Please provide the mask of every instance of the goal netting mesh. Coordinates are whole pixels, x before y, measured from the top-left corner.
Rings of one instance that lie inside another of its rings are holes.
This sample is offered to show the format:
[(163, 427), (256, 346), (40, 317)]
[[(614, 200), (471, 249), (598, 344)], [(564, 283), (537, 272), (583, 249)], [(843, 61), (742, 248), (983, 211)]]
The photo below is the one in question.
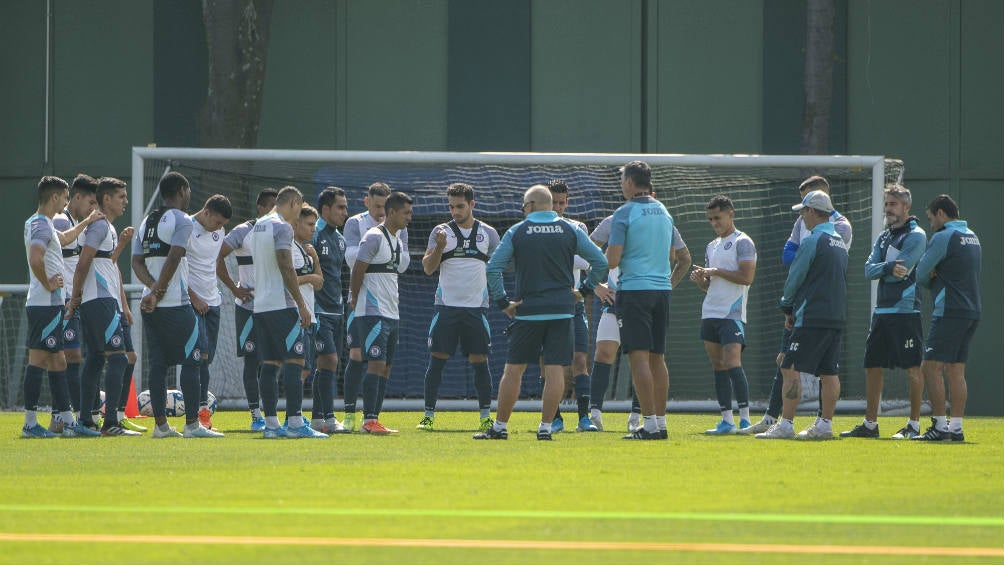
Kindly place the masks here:
[[(876, 189), (902, 176), (902, 162), (877, 158), (769, 158), (717, 156), (474, 154), (203, 150), (142, 149), (132, 178), (131, 199), (150, 209), (159, 177), (171, 169), (189, 178), (193, 189), (191, 214), (216, 192), (228, 196), (236, 213), (228, 229), (254, 215), (257, 192), (267, 187), (297, 186), (313, 204), (319, 191), (331, 184), (347, 191), (350, 214), (361, 212), (366, 189), (373, 181), (382, 181), (414, 198), (413, 222), (408, 227), (413, 266), (400, 279), (402, 317), (399, 347), (388, 389), (388, 398), (421, 398), (428, 356), (427, 339), (437, 278), (423, 274), (420, 261), (433, 226), (449, 219), (445, 191), (450, 182), (469, 182), (476, 190), (476, 217), (494, 226), (500, 234), (522, 218), (521, 195), (532, 184), (563, 178), (570, 188), (570, 203), (565, 215), (583, 222), (591, 229), (623, 203), (618, 168), (636, 157), (652, 164), (654, 190), (675, 219), (697, 265), (704, 263), (705, 245), (715, 237), (706, 220), (705, 207), (712, 195), (727, 194), (736, 204), (736, 226), (750, 235), (758, 248), (758, 269), (749, 296), (747, 346), (743, 358), (753, 400), (765, 400), (773, 379), (783, 320), (777, 304), (786, 274), (780, 255), (797, 215), (789, 208), (799, 200), (797, 186), (808, 175), (821, 174), (829, 179), (835, 206), (855, 227), (848, 271), (848, 321), (841, 367), (843, 398), (864, 398), (862, 359), (870, 315), (872, 284), (863, 277), (863, 267), (873, 239)], [(707, 401), (715, 398), (711, 369), (698, 334), (703, 294), (687, 278), (673, 290), (667, 359), (671, 376), (670, 400), (683, 403)], [(221, 284), (225, 299), (217, 358), (213, 365), (210, 389), (225, 406), (244, 407), (244, 392), (237, 358), (232, 298)], [(475, 398), (472, 373), (466, 361), (455, 355), (447, 365), (441, 398)], [(493, 343), (490, 364), (495, 386), (501, 376), (507, 343), (502, 331), (508, 321), (499, 312), (490, 312)], [(17, 320), (24, 310), (8, 300), (2, 306), (4, 347), (17, 349)], [(630, 377), (622, 361), (607, 398), (630, 399)], [(887, 378), (884, 399), (907, 399), (905, 378)], [(3, 407), (17, 403), (9, 392), (23, 369), (5, 366)], [(540, 398), (540, 376), (532, 366), (524, 378), (523, 397)], [(876, 171), (885, 176), (874, 183)], [(3, 361), (14, 360), (14, 350)]]

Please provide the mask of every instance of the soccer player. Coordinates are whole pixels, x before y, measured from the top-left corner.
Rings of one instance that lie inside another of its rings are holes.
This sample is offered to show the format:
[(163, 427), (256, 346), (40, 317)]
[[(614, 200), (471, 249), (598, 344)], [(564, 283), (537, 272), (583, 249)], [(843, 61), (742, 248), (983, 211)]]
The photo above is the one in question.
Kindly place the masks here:
[[(63, 267), (63, 297), (66, 302), (72, 295), (73, 278), (79, 255), (83, 247), (82, 231), (90, 222), (89, 215), (96, 213), (97, 203), (96, 198), (97, 182), (94, 178), (84, 174), (78, 174), (72, 182), (68, 205), (53, 217), (53, 224), (57, 231), (66, 232), (78, 226), (79, 232), (77, 237), (62, 247)], [(71, 404), (79, 417), (80, 393), (80, 369), (82, 360), (81, 345), (81, 327), (79, 311), (74, 311), (72, 318), (64, 319), (62, 323), (63, 339), (63, 352), (67, 362), (66, 377), (70, 393)], [(58, 420), (56, 426), (50, 425), (50, 431), (58, 432)]]
[[(85, 224), (81, 223), (62, 234), (53, 225), (52, 218), (68, 204), (69, 185), (62, 178), (47, 176), (41, 179), (37, 186), (38, 210), (24, 223), (24, 241), (29, 272), (29, 287), (25, 305), (29, 327), (27, 340), (28, 360), (24, 376), (25, 413), (22, 438), (55, 438), (61, 433), (67, 437), (100, 435), (82, 426), (74, 419), (66, 376), (66, 359), (63, 353), (63, 331), (61, 325), (64, 316), (62, 245), (75, 241)], [(42, 385), (42, 375), (47, 372), (53, 400), (53, 419), (56, 423), (47, 429), (37, 422), (37, 411)]]
[(838, 365), (843, 329), (846, 322), (846, 269), (848, 257), (847, 248), (832, 221), (833, 206), (827, 193), (818, 189), (808, 193), (801, 203), (791, 208), (799, 213), (811, 235), (803, 239), (789, 270), (780, 304), (785, 316), (785, 327), (792, 331), (789, 345), (781, 364), (784, 391), (782, 417), (766, 431), (755, 435), (757, 439), (790, 439), (795, 437), (793, 422), (801, 394), (801, 379), (799, 372), (818, 375), (821, 381), (820, 394), (823, 404), (821, 414), (812, 425), (797, 434), (799, 439), (820, 440), (833, 438), (832, 418), (840, 392)]
[(865, 265), (865, 276), (870, 280), (878, 280), (878, 294), (867, 339), (864, 360), (866, 375), (866, 405), (864, 421), (853, 429), (840, 433), (841, 437), (878, 438), (879, 434), (877, 419), (883, 384), (883, 368), (904, 368), (908, 374), (910, 393), (910, 415), (907, 424), (894, 435), (892, 439), (910, 439), (920, 434), (919, 420), (923, 389), (921, 369), (923, 335), (915, 268), (926, 248), (926, 235), (915, 217), (910, 215), (912, 197), (908, 188), (898, 184), (887, 185), (884, 194), (884, 212), (887, 228), (875, 241), (872, 252)]
[(217, 260), (223, 244), (225, 233), (224, 227), (232, 217), (232, 206), (227, 197), (216, 193), (206, 201), (202, 209), (190, 217), (192, 225), (185, 256), (188, 267), (188, 293), (192, 307), (196, 311), (199, 334), (199, 347), (202, 357), (200, 368), (200, 387), (198, 417), (200, 424), (207, 429), (213, 430), (208, 400), (210, 374), (209, 367), (214, 360), (218, 340), (221, 312), (222, 296), (217, 285)]
[(122, 388), (117, 404), (111, 399), (106, 399), (106, 410), (117, 407), (117, 417), (120, 427), (140, 433), (148, 431), (146, 427), (138, 424), (126, 418), (125, 412), (128, 402), (135, 366), (138, 359), (134, 349), (131, 330), (134, 321), (130, 305), (124, 290), (124, 284), (121, 271), (118, 267), (118, 258), (131, 241), (135, 231), (132, 226), (128, 226), (119, 232), (118, 241), (111, 257), (120, 278), (120, 293), (118, 297), (119, 314), (123, 332), (123, 347), (125, 351), (127, 362), (122, 378)]
[[(232, 293), (235, 298), (235, 321), (237, 341), (237, 356), (243, 359), (243, 368), (242, 377), (251, 417), (250, 431), (263, 431), (265, 427), (265, 420), (260, 408), (260, 399), (259, 376), (260, 367), (255, 337), (253, 315), (254, 269), (251, 248), (253, 237), (253, 228), (258, 218), (267, 214), (274, 206), (278, 191), (272, 188), (265, 188), (258, 194), (256, 202), (257, 216), (240, 224), (230, 231), (224, 239), (217, 260), (217, 276)], [(238, 282), (232, 280), (224, 259), (233, 252), (237, 260)]]
[[(749, 391), (748, 382), (742, 366), (741, 355), (745, 345), (745, 327), (749, 288), (753, 281), (757, 257), (754, 242), (747, 234), (737, 229), (734, 222), (735, 210), (732, 200), (723, 194), (713, 197), (706, 207), (707, 217), (717, 237), (707, 245), (705, 267), (695, 267), (690, 277), (706, 295), (702, 307), (702, 321), (700, 333), (714, 372), (715, 388), (722, 419), (715, 427), (706, 431), (708, 435), (735, 434), (738, 428), (749, 427)], [(740, 421), (737, 428), (732, 411), (732, 395), (734, 391), (740, 414)]]
[(665, 421), (665, 411), (669, 385), (668, 370), (665, 363), (666, 335), (672, 286), (670, 276), (673, 250), (663, 242), (672, 242), (674, 220), (662, 203), (652, 197), (651, 168), (644, 161), (631, 161), (621, 169), (621, 191), (627, 202), (615, 211), (606, 256), (611, 268), (620, 267), (616, 302), (622, 349), (628, 354), (634, 387), (642, 409), (643, 427), (623, 439), (650, 440), (668, 439)]
[[(553, 211), (551, 193), (545, 185), (533, 185), (524, 193), (523, 208), (526, 219), (514, 225), (506, 232), (486, 268), (486, 273), (491, 299), (505, 314), (514, 319), (511, 329), (507, 360), (499, 387), (496, 419), (491, 428), (472, 437), (477, 440), (508, 439), (508, 421), (518, 398), (523, 374), (528, 363), (540, 361), (544, 380), (541, 419), (537, 433), (537, 440), (552, 440), (551, 424), (564, 388), (564, 366), (571, 364), (573, 349), (573, 318), (576, 299), (573, 289), (574, 256), (578, 254), (586, 259), (591, 271), (581, 289), (588, 292), (607, 277), (607, 262), (602, 253), (583, 231), (562, 219)], [(516, 301), (511, 301), (504, 288), (502, 273), (511, 261), (515, 263)]]
[[(300, 211), (298, 219), (293, 223), (293, 245), (292, 262), (301, 294), (311, 316), (310, 323), (304, 332), (304, 365), (301, 374), (301, 387), (316, 368), (316, 344), (317, 322), (315, 313), (315, 291), (321, 288), (324, 281), (318, 265), (319, 261), (316, 251), (310, 243), (315, 235), (318, 216), (317, 210), (304, 202)], [(318, 428), (324, 423), (323, 391), (318, 395), (316, 379), (315, 388), (311, 428), (321, 432)]]
[[(404, 193), (396, 192), (386, 198), (383, 223), (367, 230), (360, 241), (352, 269), (350, 281), (350, 310), (354, 313), (358, 341), (353, 344), (367, 360), (366, 374), (362, 382), (364, 408), (363, 432), (383, 435), (398, 432), (385, 426), (378, 420), (398, 341), (399, 323), (399, 297), (398, 276), (407, 270), (410, 260), (407, 244), (398, 234), (405, 231), (412, 216), (412, 199)], [(350, 400), (347, 392), (346, 403)]]
[[(780, 417), (782, 406), (783, 375), (780, 367), (783, 356), (789, 345), (791, 331), (785, 327), (782, 331), (782, 346), (777, 357), (777, 368), (771, 388), (768, 407), (761, 421), (746, 428), (740, 429), (738, 433), (747, 435), (765, 432)], [(791, 265), (800, 244), (810, 233), (804, 224), (803, 218), (799, 216), (794, 223), (791, 234), (782, 251), (782, 262), (786, 267)], [(830, 221), (834, 226), (836, 233), (840, 235), (849, 252), (851, 246), (853, 231), (849, 220), (834, 209), (830, 216)], [(809, 176), (798, 187), (800, 199), (804, 199), (809, 192), (819, 190), (829, 195), (831, 190), (828, 182), (823, 176)], [(816, 375), (803, 374), (799, 377), (806, 383), (815, 382)], [(820, 392), (818, 400), (821, 412), (823, 400)]]
[(317, 222), (313, 245), (318, 256), (320, 272), (324, 280), (322, 286), (315, 294), (314, 312), (318, 323), (316, 339), (317, 373), (314, 384), (314, 404), (323, 414), (315, 415), (323, 418), (323, 422), (311, 421), (311, 427), (325, 433), (345, 433), (351, 431), (335, 418), (333, 404), (336, 386), (335, 377), (339, 362), (339, 355), (344, 337), (344, 303), (342, 289), (342, 272), (346, 247), (345, 239), (337, 228), (342, 227), (348, 216), (346, 191), (338, 187), (328, 186), (318, 196), (317, 207), (320, 218)]
[[(594, 361), (591, 377), (590, 406), (590, 421), (598, 430), (603, 431), (602, 411), (604, 398), (609, 385), (611, 369), (620, 346), (620, 331), (617, 320), (615, 301), (619, 268), (614, 268), (609, 271), (608, 282), (599, 284), (595, 292), (602, 305), (600, 320), (597, 324), (597, 334), (594, 352)], [(690, 252), (676, 225), (673, 230), (672, 253), (675, 260), (670, 277), (672, 287), (676, 287), (691, 268), (692, 260)], [(603, 249), (606, 245), (609, 238), (613, 214), (603, 219), (590, 236), (591, 240)], [(641, 412), (637, 395), (633, 395), (632, 406), (628, 421), (628, 432), (634, 432), (641, 427)]]
[[(367, 195), (364, 199), (365, 211), (348, 218), (345, 224), (344, 234), (346, 245), (345, 262), (351, 271), (354, 266), (362, 237), (373, 227), (383, 222), (386, 214), (385, 204), (391, 192), (390, 187), (383, 182), (375, 182), (369, 186)], [(356, 421), (356, 405), (362, 383), (364, 366), (361, 345), (363, 337), (357, 333), (354, 322), (355, 314), (351, 308), (347, 318), (347, 332), (346, 339), (349, 349), (349, 359), (346, 364), (344, 379), (344, 393), (345, 411), (344, 426), (351, 431), (355, 431)], [(408, 231), (404, 229), (395, 235), (408, 247)]]
[[(327, 438), (328, 435), (314, 430), (304, 422), (301, 412), (302, 402), (302, 385), (301, 376), (305, 354), (304, 331), (309, 327), (312, 316), (301, 294), (293, 264), (293, 223), (298, 220), (303, 203), (302, 193), (294, 187), (287, 186), (279, 190), (273, 210), (256, 221), (252, 243), (252, 252), (255, 276), (254, 323), (261, 367), (261, 392), (266, 423), (263, 433), (265, 439), (292, 438)], [(286, 396), (286, 427), (280, 427), (277, 414), (278, 392), (276, 379), (281, 370)]]
[(105, 375), (106, 413), (100, 432), (107, 436), (140, 435), (135, 431), (125, 429), (118, 424), (115, 405), (120, 397), (124, 372), (127, 368), (128, 362), (125, 352), (125, 338), (120, 315), (122, 290), (120, 272), (112, 257), (119, 240), (111, 223), (123, 214), (128, 203), (126, 183), (118, 179), (103, 176), (99, 181), (96, 196), (98, 207), (105, 217), (88, 225), (84, 233), (84, 242), (74, 274), (73, 293), (67, 307), (67, 318), (71, 319), (75, 310), (79, 308), (87, 353), (81, 376), (80, 420), (83, 425), (97, 429), (91, 410), (96, 404), (101, 373), (107, 363), (107, 371)]
[[(959, 206), (948, 194), (941, 194), (929, 203), (926, 212), (933, 233), (929, 243), (916, 269), (917, 284), (929, 289), (934, 300), (934, 307), (921, 368), (925, 378), (928, 396), (932, 409), (932, 424), (924, 433), (911, 439), (925, 441), (964, 441), (963, 418), (967, 395), (965, 372), (970, 343), (981, 317), (981, 299), (979, 281), (982, 264), (981, 243), (977, 236), (960, 217)], [(951, 418), (946, 423), (946, 405), (944, 377), (948, 380), (951, 403)]]
[(476, 204), (473, 186), (463, 183), (452, 183), (446, 191), (451, 221), (437, 226), (432, 230), (422, 264), (427, 275), (440, 271), (439, 282), (435, 296), (435, 313), (429, 331), (430, 360), (425, 377), (424, 397), (425, 401), (425, 415), (417, 427), (421, 429), (433, 430), (435, 410), (445, 365), (459, 344), (473, 369), (479, 409), (479, 431), (485, 432), (493, 423), (490, 417), (491, 393), (491, 379), (488, 364), (488, 355), (491, 341), (490, 330), (486, 315), (488, 304), (486, 265), (499, 243), (499, 235), (493, 227), (474, 219), (474, 209)]
[[(180, 173), (168, 172), (160, 181), (158, 189), (162, 199), (162, 206), (151, 212), (143, 221), (134, 238), (132, 253), (132, 266), (138, 280), (145, 285), (140, 305), (150, 364), (148, 377), (152, 409), (155, 421), (154, 438), (183, 437), (190, 438), (212, 438), (224, 435), (201, 425), (195, 408), (200, 403), (200, 367), (203, 361), (199, 340), (198, 320), (188, 290), (189, 276), (186, 256), (190, 238), (194, 228), (192, 219), (186, 213), (192, 195), (189, 181)], [(181, 365), (181, 389), (186, 407), (184, 431), (180, 433), (168, 423), (166, 412), (167, 389), (166, 372), (169, 365)]]

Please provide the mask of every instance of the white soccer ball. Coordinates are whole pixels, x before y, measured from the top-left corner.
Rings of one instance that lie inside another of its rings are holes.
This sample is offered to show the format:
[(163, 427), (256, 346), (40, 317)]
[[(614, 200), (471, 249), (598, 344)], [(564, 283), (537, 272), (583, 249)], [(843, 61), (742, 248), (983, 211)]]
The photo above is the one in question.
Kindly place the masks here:
[(138, 394), (137, 399), (138, 409), (141, 416), (153, 417), (152, 407), (149, 390), (143, 390)]
[(209, 390), (207, 398), (208, 403), (208, 407), (211, 413), (211, 414), (215, 414), (217, 409), (218, 401), (215, 395)]
[(167, 390), (166, 415), (170, 417), (183, 416), (186, 410), (184, 397), (181, 391), (173, 389)]

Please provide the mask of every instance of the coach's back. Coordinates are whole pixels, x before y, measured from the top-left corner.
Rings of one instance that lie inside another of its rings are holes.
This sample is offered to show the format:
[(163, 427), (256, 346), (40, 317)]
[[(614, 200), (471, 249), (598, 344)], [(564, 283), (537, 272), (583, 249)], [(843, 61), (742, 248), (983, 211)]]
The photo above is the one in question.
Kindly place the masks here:
[(609, 244), (624, 246), (619, 266), (620, 272), (618, 282), (620, 290), (671, 290), (670, 244), (673, 240), (674, 220), (661, 202), (648, 195), (633, 198), (617, 209), (613, 216)]

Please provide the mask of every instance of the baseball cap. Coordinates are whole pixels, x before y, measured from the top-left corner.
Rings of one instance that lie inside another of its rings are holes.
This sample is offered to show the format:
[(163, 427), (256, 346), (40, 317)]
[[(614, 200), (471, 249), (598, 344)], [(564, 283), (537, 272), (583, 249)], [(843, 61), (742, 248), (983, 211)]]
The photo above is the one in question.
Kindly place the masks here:
[(811, 208), (825, 212), (832, 212), (834, 209), (830, 197), (824, 192), (820, 190), (808, 192), (800, 204), (792, 206), (792, 211), (798, 211), (806, 207)]

